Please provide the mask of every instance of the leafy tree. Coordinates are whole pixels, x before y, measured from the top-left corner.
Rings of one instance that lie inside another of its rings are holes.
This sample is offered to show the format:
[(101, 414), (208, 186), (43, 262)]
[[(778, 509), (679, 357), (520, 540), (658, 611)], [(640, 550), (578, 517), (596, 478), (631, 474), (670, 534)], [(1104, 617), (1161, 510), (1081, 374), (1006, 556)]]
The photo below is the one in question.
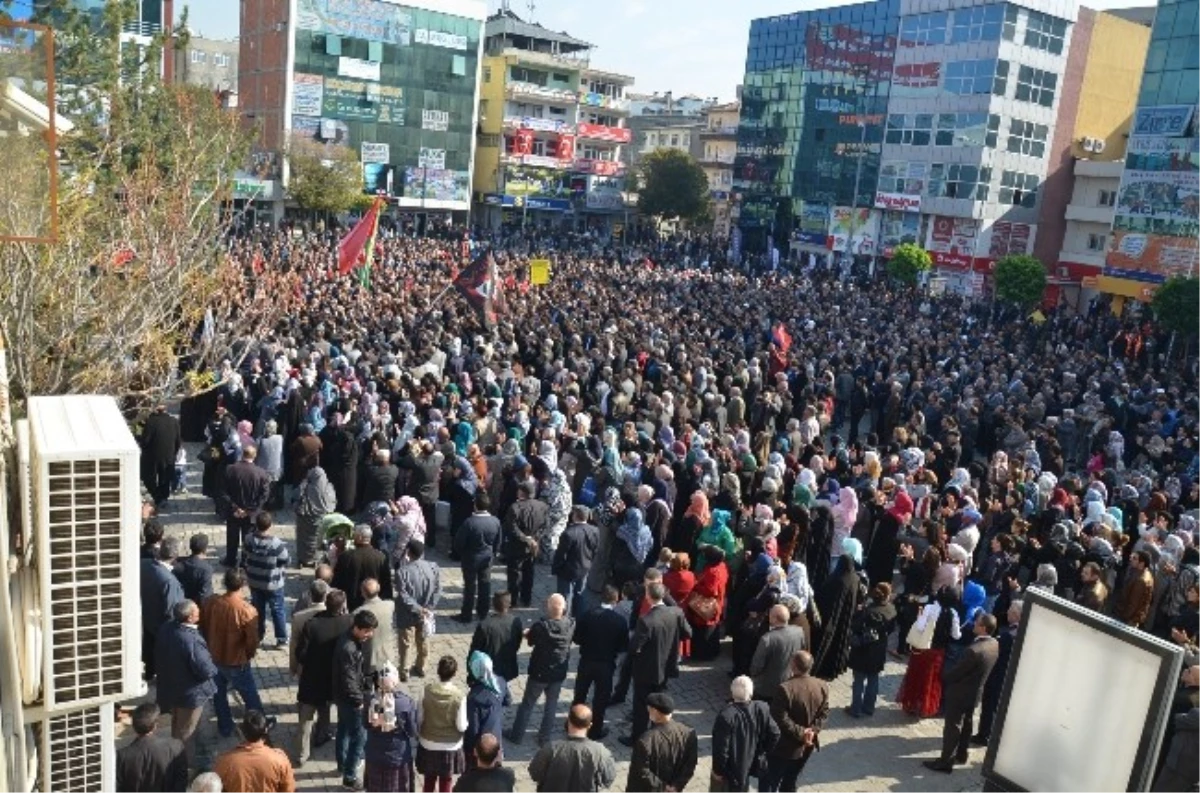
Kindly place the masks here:
[(1015, 304), (1024, 309), (1031, 309), (1042, 301), (1046, 285), (1046, 274), (1044, 266), (1036, 257), (1021, 254), (1005, 256), (997, 264), (994, 272), (996, 295), (1002, 301)]
[(673, 149), (660, 149), (646, 155), (640, 163), (641, 187), (639, 195), (639, 210), (644, 214), (664, 218), (678, 218), (689, 221), (699, 222), (708, 215), (710, 202), (708, 179), (700, 165), (687, 153)]
[(1152, 299), (1151, 308), (1156, 318), (1163, 327), (1188, 339), (1197, 336), (1200, 325), (1200, 278), (1173, 276), (1157, 289)]
[(287, 157), (290, 169), (288, 192), (302, 208), (321, 213), (341, 214), (355, 207), (363, 193), (363, 172), (356, 153), (348, 147), (294, 138), (290, 143)]
[(901, 283), (912, 286), (918, 282), (921, 274), (931, 269), (932, 263), (930, 255), (918, 245), (913, 243), (903, 243), (896, 247), (887, 265), (888, 274)]
[[(39, 19), (55, 25), (55, 59), (60, 109), (75, 125), (58, 139), (62, 175), (58, 189), (58, 240), (53, 245), (18, 242), (0, 243), (0, 331), (8, 351), (14, 396), (19, 403), (32, 394), (95, 392), (146, 400), (175, 392), (181, 385), (179, 360), (185, 356), (196, 369), (207, 368), (229, 352), (233, 338), (250, 338), (264, 331), (255, 300), (279, 299), (277, 283), (268, 294), (230, 287), (240, 283), (240, 269), (227, 258), (223, 238), (232, 219), (227, 209), (235, 170), (248, 156), (250, 137), (234, 114), (223, 110), (210, 90), (163, 83), (160, 71), (164, 43), (160, 38), (147, 48), (121, 47), (120, 32), (137, 8), (128, 0), (111, 0), (98, 18), (79, 12), (70, 0), (50, 0), (37, 5)], [(5, 174), (0, 189), (0, 235), (17, 235), (24, 229), (49, 226), (50, 204), (45, 195), (51, 153), (40, 135), (11, 135), (5, 139)], [(40, 193), (41, 201), (20, 200)]]

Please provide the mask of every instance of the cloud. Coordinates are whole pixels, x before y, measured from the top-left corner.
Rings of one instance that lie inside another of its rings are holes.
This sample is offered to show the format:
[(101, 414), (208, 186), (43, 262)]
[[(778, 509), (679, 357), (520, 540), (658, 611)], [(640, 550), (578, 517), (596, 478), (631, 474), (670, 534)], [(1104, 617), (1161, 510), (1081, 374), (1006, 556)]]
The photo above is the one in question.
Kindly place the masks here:
[(623, 13), (626, 18), (633, 18), (641, 16), (647, 11), (647, 4), (641, 0), (626, 0), (623, 4)]

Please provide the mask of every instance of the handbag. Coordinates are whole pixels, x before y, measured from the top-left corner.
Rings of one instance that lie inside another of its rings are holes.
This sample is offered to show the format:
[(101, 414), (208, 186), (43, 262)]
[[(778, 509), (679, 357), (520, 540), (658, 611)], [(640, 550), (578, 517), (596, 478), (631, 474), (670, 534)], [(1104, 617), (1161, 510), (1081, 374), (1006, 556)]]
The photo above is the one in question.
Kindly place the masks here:
[[(918, 650), (927, 650), (931, 647), (935, 629), (936, 629), (937, 619), (928, 619), (924, 620), (924, 629), (921, 628), (922, 621), (919, 617), (911, 626), (906, 638), (906, 642), (911, 649)], [(920, 610), (924, 611), (925, 607)]]
[(205, 447), (199, 452), (197, 456), (200, 462), (204, 464), (213, 464), (219, 462), (223, 457), (223, 451), (220, 446), (210, 445)]
[(715, 619), (719, 610), (719, 603), (715, 597), (707, 597), (693, 591), (689, 596), (686, 602), (687, 607), (694, 612), (702, 619), (707, 622), (711, 621)]

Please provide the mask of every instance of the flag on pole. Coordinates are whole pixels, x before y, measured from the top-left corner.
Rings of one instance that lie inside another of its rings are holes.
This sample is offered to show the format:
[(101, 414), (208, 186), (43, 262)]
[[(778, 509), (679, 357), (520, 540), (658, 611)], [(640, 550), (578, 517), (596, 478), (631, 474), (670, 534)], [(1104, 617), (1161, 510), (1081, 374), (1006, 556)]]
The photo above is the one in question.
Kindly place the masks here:
[(487, 323), (494, 324), (498, 313), (504, 310), (503, 287), (494, 258), (488, 250), (478, 256), (473, 262), (461, 271), (453, 281), (453, 285), (476, 310), (480, 311)]
[(773, 328), (771, 334), (771, 339), (780, 349), (783, 353), (787, 353), (792, 343), (792, 339), (784, 327), (783, 323), (777, 323)]
[(377, 198), (364, 216), (338, 244), (338, 275), (348, 274), (360, 262), (366, 270), (366, 279), (369, 283), (370, 262), (374, 251), (380, 209), (383, 202), (383, 198)]

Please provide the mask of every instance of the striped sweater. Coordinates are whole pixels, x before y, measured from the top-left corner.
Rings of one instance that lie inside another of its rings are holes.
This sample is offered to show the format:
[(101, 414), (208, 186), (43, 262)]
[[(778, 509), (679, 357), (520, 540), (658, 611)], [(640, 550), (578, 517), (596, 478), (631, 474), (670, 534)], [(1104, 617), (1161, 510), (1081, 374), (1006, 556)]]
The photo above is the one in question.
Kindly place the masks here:
[(281, 539), (275, 536), (253, 532), (247, 536), (244, 547), (244, 564), (250, 588), (271, 591), (282, 589), (285, 583), (285, 569), (289, 559), (287, 547)]

